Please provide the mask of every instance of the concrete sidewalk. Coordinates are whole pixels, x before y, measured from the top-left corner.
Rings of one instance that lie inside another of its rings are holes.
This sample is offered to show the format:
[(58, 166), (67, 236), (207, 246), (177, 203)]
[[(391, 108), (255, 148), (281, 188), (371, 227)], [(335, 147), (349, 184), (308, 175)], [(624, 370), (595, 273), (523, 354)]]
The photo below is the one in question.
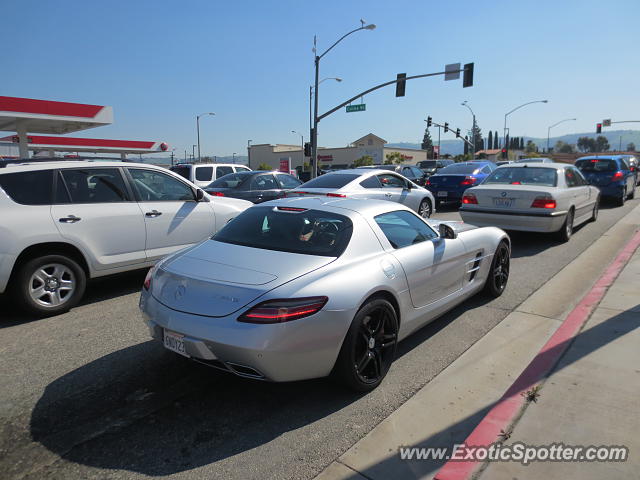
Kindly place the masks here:
[(603, 299), (543, 385), (537, 402), (529, 404), (520, 419), (512, 429), (511, 436), (503, 445), (519, 442), (532, 445), (548, 445), (554, 443), (588, 446), (615, 445), (629, 447), (630, 457), (626, 462), (536, 462), (526, 466), (511, 462), (490, 463), (480, 475), (481, 479), (511, 480), (515, 478), (522, 480), (547, 478), (614, 479), (639, 478), (640, 426), (640, 298), (637, 291), (640, 284), (640, 250), (638, 250), (610, 288)]

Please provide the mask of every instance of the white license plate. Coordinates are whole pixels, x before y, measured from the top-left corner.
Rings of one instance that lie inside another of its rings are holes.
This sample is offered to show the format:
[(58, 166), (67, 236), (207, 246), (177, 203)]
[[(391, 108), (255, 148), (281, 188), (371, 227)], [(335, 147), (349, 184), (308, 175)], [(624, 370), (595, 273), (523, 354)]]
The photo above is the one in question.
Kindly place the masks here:
[(448, 192), (446, 191), (438, 191), (437, 194), (438, 197), (446, 197), (448, 196)]
[(188, 357), (190, 356), (186, 353), (183, 339), (183, 335), (172, 332), (165, 329), (164, 332), (164, 347), (174, 352), (184, 356)]
[(499, 207), (512, 207), (515, 199), (511, 198), (493, 198), (494, 206)]

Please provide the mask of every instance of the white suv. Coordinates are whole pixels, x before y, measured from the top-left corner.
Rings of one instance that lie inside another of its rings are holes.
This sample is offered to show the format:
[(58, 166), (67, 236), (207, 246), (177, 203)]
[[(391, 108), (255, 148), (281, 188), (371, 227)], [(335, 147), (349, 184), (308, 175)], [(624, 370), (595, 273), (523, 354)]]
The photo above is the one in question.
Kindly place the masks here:
[(0, 293), (10, 291), (14, 299), (27, 311), (40, 315), (51, 315), (63, 312), (77, 304), (84, 292), (87, 279), (151, 266), (161, 257), (207, 238), (252, 204), (245, 200), (212, 197), (178, 175), (163, 168), (150, 165), (115, 161), (76, 161), (50, 160), (42, 162), (34, 160), (23, 163), (0, 162)]
[(212, 182), (225, 175), (232, 173), (246, 171), (251, 171), (251, 169), (243, 165), (229, 164), (207, 164), (201, 163), (193, 164), (185, 163), (176, 165), (169, 167), (173, 172), (177, 173), (201, 188), (208, 186)]

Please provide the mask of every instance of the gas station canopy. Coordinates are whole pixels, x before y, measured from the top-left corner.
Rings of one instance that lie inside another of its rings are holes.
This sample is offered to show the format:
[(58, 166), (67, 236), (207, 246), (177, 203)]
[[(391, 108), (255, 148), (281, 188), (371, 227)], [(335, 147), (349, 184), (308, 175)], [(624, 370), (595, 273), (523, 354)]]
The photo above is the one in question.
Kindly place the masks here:
[[(27, 135), (28, 149), (34, 151), (65, 152), (87, 152), (104, 153), (137, 154), (164, 152), (168, 150), (168, 146), (165, 142), (142, 141), (99, 139), (65, 137), (41, 136)], [(18, 143), (19, 139), (17, 135), (0, 138), (0, 142)]]

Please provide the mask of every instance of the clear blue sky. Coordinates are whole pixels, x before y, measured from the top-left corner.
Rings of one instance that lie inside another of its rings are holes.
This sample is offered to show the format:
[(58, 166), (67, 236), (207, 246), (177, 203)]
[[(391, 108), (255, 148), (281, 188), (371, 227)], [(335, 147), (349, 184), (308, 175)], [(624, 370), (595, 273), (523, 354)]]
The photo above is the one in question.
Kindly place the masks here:
[(545, 137), (549, 125), (570, 116), (579, 119), (554, 128), (553, 134), (593, 130), (596, 122), (604, 118), (638, 119), (640, 67), (638, 59), (640, 4), (639, 0), (547, 0), (523, 2), (343, 0), (198, 1), (64, 0), (55, 1), (1, 0), (4, 14), (1, 32), (3, 53), (0, 95), (113, 105), (115, 117), (114, 125), (84, 132), (80, 136), (167, 141), (180, 156), (196, 142), (195, 114), (213, 110), (217, 116), (201, 119), (202, 154), (229, 155), (234, 152), (245, 155), (248, 138), (255, 143), (299, 143), (293, 129), (308, 135), (308, 95), (313, 76), (312, 40), (317, 33), (320, 53), (344, 33), (358, 26), (360, 17), (379, 26), (375, 31), (360, 31), (347, 38), (321, 61), (321, 76), (340, 76), (344, 82), (325, 81), (320, 89), (321, 112), (369, 87), (394, 78), (399, 71), (412, 75), (443, 70), (444, 63), (475, 62), (475, 86), (463, 90), (461, 81), (444, 82), (441, 78), (415, 80), (407, 84), (406, 98), (395, 98), (392, 86), (365, 97), (366, 113), (336, 113), (321, 122), (319, 144), (325, 146), (343, 146), (371, 131), (390, 142), (421, 141), (426, 116), (467, 129), (471, 126), (471, 113), (459, 104), (468, 99), (485, 134), (489, 129), (502, 131), (504, 113), (523, 102), (547, 98), (550, 103), (527, 106), (508, 117), (512, 134)]

